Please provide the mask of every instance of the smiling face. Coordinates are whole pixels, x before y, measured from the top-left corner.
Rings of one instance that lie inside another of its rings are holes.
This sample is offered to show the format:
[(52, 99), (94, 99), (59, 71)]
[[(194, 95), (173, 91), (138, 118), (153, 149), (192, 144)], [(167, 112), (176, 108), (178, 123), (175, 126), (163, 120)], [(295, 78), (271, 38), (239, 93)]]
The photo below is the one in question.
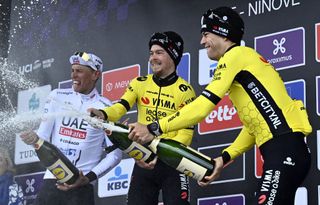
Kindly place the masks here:
[(89, 67), (81, 65), (75, 64), (71, 67), (72, 72), (71, 73), (71, 77), (73, 84), (73, 89), (77, 92), (84, 94), (88, 94), (94, 89), (96, 82), (100, 75), (101, 74), (100, 71), (95, 71)]
[(157, 77), (164, 78), (166, 77), (175, 71), (175, 66), (174, 62), (169, 55), (161, 46), (155, 44), (151, 46), (150, 52), (149, 61), (153, 72)]
[(209, 32), (204, 32), (203, 31), (202, 36), (200, 43), (207, 49), (207, 53), (208, 57), (212, 60), (217, 60), (217, 61), (223, 56), (226, 51), (232, 44), (232, 42), (228, 40), (228, 39)]

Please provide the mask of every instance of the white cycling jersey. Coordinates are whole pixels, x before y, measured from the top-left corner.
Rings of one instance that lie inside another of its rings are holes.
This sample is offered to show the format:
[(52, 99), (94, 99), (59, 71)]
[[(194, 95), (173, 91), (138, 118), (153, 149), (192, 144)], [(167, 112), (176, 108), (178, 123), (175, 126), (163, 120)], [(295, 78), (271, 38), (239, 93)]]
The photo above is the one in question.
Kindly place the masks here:
[[(72, 89), (55, 89), (50, 94), (45, 104), (45, 111), (48, 115), (46, 116), (55, 116), (43, 119), (37, 132), (38, 136), (50, 142), (59, 148), (78, 169), (83, 171), (84, 175), (91, 171), (95, 173), (97, 177), (107, 172), (119, 163), (122, 157), (122, 152), (118, 149), (108, 154), (105, 158), (101, 160), (104, 153), (103, 149), (106, 145), (110, 146), (112, 144), (106, 136), (103, 130), (95, 128), (90, 125), (82, 118), (76, 115), (69, 114), (71, 109), (81, 113), (86, 113), (88, 108), (94, 108), (101, 109), (112, 104), (108, 99), (100, 96), (95, 88), (90, 94), (86, 95), (76, 92)], [(51, 172), (48, 169), (45, 174), (44, 178), (55, 178)]]

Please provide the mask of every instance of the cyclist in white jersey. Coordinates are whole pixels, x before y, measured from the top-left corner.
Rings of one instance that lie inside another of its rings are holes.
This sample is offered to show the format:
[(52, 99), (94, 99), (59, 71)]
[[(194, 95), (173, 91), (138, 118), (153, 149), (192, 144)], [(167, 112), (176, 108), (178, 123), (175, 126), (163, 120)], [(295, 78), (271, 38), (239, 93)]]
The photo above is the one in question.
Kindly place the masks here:
[(63, 116), (59, 114), (71, 113), (72, 110), (81, 113), (85, 113), (88, 108), (93, 107), (101, 109), (112, 104), (108, 99), (101, 97), (95, 87), (97, 81), (101, 74), (102, 68), (102, 60), (93, 54), (82, 52), (77, 52), (69, 58), (72, 65), (72, 71), (71, 76), (73, 83), (73, 88), (69, 89), (56, 89), (51, 92), (45, 105), (45, 113), (53, 113), (57, 116), (53, 119), (49, 118), (42, 121), (37, 132), (24, 132), (21, 136), (22, 140), (28, 144), (32, 144), (40, 137), (52, 143), (59, 148), (80, 171), (80, 175), (77, 181), (73, 185), (63, 184), (56, 185), (56, 180), (53, 174), (47, 170), (44, 176), (44, 182), (40, 192), (35, 202), (38, 205), (74, 205), (78, 204), (89, 205), (94, 204), (94, 195), (92, 182), (116, 166), (121, 161), (122, 153), (118, 148), (102, 159), (104, 153), (103, 149), (105, 145), (112, 145), (102, 129), (98, 129), (93, 127), (84, 119), (75, 115), (69, 115)]

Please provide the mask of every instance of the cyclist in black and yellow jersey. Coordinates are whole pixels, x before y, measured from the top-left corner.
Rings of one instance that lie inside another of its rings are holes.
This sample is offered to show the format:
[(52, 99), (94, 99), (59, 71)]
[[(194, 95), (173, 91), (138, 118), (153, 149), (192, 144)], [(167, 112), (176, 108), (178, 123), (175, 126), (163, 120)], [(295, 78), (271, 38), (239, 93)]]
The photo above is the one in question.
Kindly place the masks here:
[[(118, 121), (136, 102), (138, 111), (138, 122), (146, 125), (174, 113), (181, 108), (195, 99), (195, 93), (191, 85), (176, 74), (176, 68), (180, 61), (183, 53), (183, 40), (177, 33), (170, 31), (166, 32), (153, 34), (149, 42), (150, 54), (149, 60), (153, 74), (135, 78), (130, 83), (120, 101), (112, 106), (102, 110), (90, 109), (88, 111), (97, 116), (103, 119), (111, 121)], [(148, 164), (141, 161), (136, 161), (128, 194), (128, 205), (158, 205), (159, 190), (162, 190), (162, 195), (164, 204), (169, 205), (189, 205), (189, 185), (187, 177), (159, 160), (157, 162), (153, 161)], [(186, 145), (191, 145), (194, 129), (193, 125), (182, 129), (169, 132), (160, 137), (173, 139)]]
[(312, 130), (306, 111), (301, 101), (291, 99), (288, 94), (281, 78), (275, 68), (253, 49), (240, 45), (244, 30), (244, 23), (238, 13), (228, 7), (220, 7), (213, 10), (209, 9), (202, 17), (201, 21), (202, 43), (207, 50), (207, 54), (210, 59), (218, 60), (218, 64), (211, 82), (197, 99), (174, 114), (161, 119), (146, 126), (138, 123), (128, 125), (132, 128), (129, 138), (143, 144), (152, 140), (154, 136), (191, 126), (199, 122), (207, 116), (227, 93), (236, 109), (243, 125), (243, 129), (232, 144), (223, 151), (221, 156), (214, 159), (216, 165), (213, 175), (206, 177), (207, 182), (198, 182), (201, 187), (207, 185), (219, 176), (225, 164), (252, 148), (255, 144), (259, 147), (264, 160), (263, 175), (257, 189), (257, 198), (253, 204), (293, 205), (295, 192), (306, 176), (310, 168), (310, 153), (304, 139)]

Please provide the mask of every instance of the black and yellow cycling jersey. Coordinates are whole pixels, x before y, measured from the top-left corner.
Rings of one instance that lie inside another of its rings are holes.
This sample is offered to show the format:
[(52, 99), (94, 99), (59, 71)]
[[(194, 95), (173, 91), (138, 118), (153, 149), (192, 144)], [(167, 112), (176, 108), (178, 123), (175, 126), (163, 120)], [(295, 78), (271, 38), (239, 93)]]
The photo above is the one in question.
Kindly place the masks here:
[[(118, 121), (126, 112), (130, 110), (134, 103), (137, 103), (138, 115), (138, 122), (145, 124), (145, 125), (174, 113), (181, 108), (195, 99), (195, 93), (191, 85), (175, 73), (173, 73), (164, 79), (160, 79), (151, 74), (146, 76), (138, 77), (131, 81), (120, 101), (112, 106), (104, 109), (110, 121)], [(170, 132), (161, 136), (161, 138), (169, 138), (180, 142), (186, 145), (190, 145), (191, 143), (194, 127), (190, 126), (188, 128)]]
[(159, 121), (160, 128), (165, 133), (169, 131), (176, 130), (198, 123), (207, 116), (224, 96), (227, 92), (231, 100), (237, 111), (243, 125), (243, 128), (237, 138), (231, 146), (224, 150), (230, 155), (231, 160), (248, 150), (255, 144), (260, 146), (274, 137), (293, 132), (301, 132), (307, 136), (312, 130), (305, 108), (301, 100), (293, 100), (288, 94), (281, 78), (273, 66), (254, 50), (250, 48), (242, 46), (233, 46), (220, 58), (212, 80), (202, 93), (198, 98), (175, 114), (167, 117)]

